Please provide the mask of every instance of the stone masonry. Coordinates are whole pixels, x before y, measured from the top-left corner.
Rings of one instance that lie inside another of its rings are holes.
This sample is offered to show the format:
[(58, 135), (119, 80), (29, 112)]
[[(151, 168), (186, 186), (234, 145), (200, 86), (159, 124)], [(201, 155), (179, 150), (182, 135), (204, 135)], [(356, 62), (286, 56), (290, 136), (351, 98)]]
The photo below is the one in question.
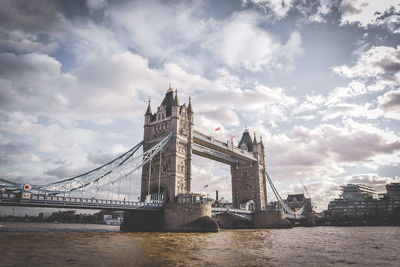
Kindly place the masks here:
[(255, 134), (252, 142), (249, 131), (245, 130), (239, 143), (239, 148), (243, 149), (254, 154), (257, 158), (257, 162), (248, 162), (240, 160), (238, 165), (231, 165), (232, 189), (232, 194), (233, 208), (240, 208), (240, 205), (248, 202), (252, 200), (254, 202), (253, 211), (261, 211), (266, 209), (267, 201), (266, 179), (265, 174), (266, 169), (265, 166), (265, 160), (264, 147), (262, 140), (257, 142)]
[[(191, 192), (191, 174), (192, 154), (193, 132), (193, 112), (190, 101), (188, 105), (180, 105), (178, 100), (177, 91), (173, 92), (173, 88), (169, 87), (161, 104), (157, 109), (157, 112), (153, 114), (151, 110), (150, 101), (145, 115), (144, 134), (144, 141), (143, 150), (146, 151), (156, 144), (171, 132), (173, 132), (173, 136), (168, 143), (163, 149), (161, 155), (161, 172), (160, 169), (160, 156), (156, 155), (151, 162), (143, 166), (142, 171), (141, 194), (141, 201), (144, 201), (150, 189), (150, 193), (157, 194), (159, 189), (159, 178), (161, 183), (160, 192), (163, 195), (164, 203), (174, 203), (177, 195), (181, 193), (187, 193)], [(151, 164), (150, 183), (149, 180), (149, 170)]]

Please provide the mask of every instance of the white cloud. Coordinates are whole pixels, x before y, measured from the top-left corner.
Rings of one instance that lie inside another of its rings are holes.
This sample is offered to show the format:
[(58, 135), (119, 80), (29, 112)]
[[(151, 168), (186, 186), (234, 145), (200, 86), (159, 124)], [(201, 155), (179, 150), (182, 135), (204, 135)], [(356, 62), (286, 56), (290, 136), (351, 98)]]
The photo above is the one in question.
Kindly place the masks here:
[(359, 168), (365, 164), (375, 163), (375, 167), (380, 164), (378, 156), (385, 155), (393, 158), (400, 149), (399, 137), (394, 133), (381, 130), (368, 124), (361, 124), (348, 120), (343, 128), (327, 124), (318, 126), (312, 129), (301, 126), (295, 126), (290, 135), (278, 134), (280, 135), (271, 135), (263, 141), (266, 146), (268, 168), (272, 174), (280, 180), (285, 180), (298, 178), (317, 179), (325, 179), (345, 173), (344, 167), (357, 165)]
[(264, 18), (255, 12), (245, 11), (234, 13), (226, 18), (218, 20), (203, 15), (205, 7), (200, 4), (191, 5), (183, 4), (166, 5), (159, 3), (155, 4), (135, 3), (131, 3), (110, 7), (110, 16), (117, 30), (122, 30), (125, 42), (127, 46), (148, 57), (178, 63), (190, 69), (202, 72), (210, 63), (210, 55), (213, 59), (212, 64), (220, 67), (225, 66), (238, 69), (242, 68), (248, 70), (258, 72), (265, 69), (274, 70), (286, 70), (290, 68), (296, 58), (302, 54), (302, 44), (301, 35), (295, 31), (291, 33), (286, 43), (281, 43), (278, 37), (267, 32), (261, 27), (261, 23), (265, 22)]
[[(345, 0), (340, 3), (339, 9), (342, 14), (341, 20), (341, 24), (354, 23), (358, 23), (360, 27), (367, 27), (376, 24), (390, 23), (390, 20), (382, 22), (381, 16), (386, 12), (389, 12), (392, 8), (396, 12), (400, 12), (400, 3), (396, 0), (375, 1), (361, 0)], [(394, 16), (390, 19), (394, 19), (396, 23), (400, 23), (398, 15), (392, 15)]]
[(328, 97), (328, 99), (327, 104), (336, 103), (340, 102), (345, 101), (349, 98), (365, 94), (367, 92), (366, 87), (363, 83), (357, 81), (353, 81), (350, 83), (345, 87), (338, 87), (333, 90)]
[(357, 60), (355, 65), (351, 67), (345, 66), (334, 67), (333, 70), (336, 73), (342, 76), (350, 78), (374, 78), (379, 79), (386, 80), (393, 83), (400, 83), (400, 45), (395, 48), (384, 46), (374, 46), (369, 49), (361, 54)]
[(384, 115), (382, 111), (378, 109), (371, 109), (369, 104), (361, 105), (349, 103), (337, 103), (328, 105), (326, 109), (319, 112), (322, 116), (322, 120), (325, 121), (333, 119), (340, 117), (344, 118), (351, 117), (363, 117), (369, 119), (375, 119)]
[(196, 5), (188, 5), (184, 3), (178, 4), (167, 4), (159, 2), (129, 2), (123, 4), (110, 7), (109, 14), (112, 21), (117, 25), (116, 29), (123, 29), (125, 38), (130, 46), (146, 56), (162, 58), (170, 58), (188, 48), (196, 42), (201, 40), (205, 29), (210, 25), (207, 21), (202, 19), (198, 14), (200, 8)]
[(263, 21), (262, 17), (256, 13), (252, 12), (243, 12), (232, 16), (229, 20), (221, 24), (219, 29), (214, 32), (202, 46), (210, 51), (214, 56), (221, 59), (225, 64), (231, 68), (243, 68), (252, 71), (258, 72), (264, 70), (289, 70), (295, 58), (303, 53), (301, 36), (297, 31), (292, 32), (286, 44), (281, 44), (278, 38), (264, 30), (260, 25)]

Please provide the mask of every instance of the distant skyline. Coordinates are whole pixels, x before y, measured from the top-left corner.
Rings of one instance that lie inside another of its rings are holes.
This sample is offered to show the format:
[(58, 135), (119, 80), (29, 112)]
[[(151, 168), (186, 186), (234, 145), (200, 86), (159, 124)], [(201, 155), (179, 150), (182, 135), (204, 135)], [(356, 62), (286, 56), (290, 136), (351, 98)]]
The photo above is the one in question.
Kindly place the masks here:
[[(144, 115), (149, 98), (153, 111), (159, 106), (170, 83), (177, 90), (180, 102), (187, 104), (190, 96), (195, 114), (195, 128), (224, 140), (236, 135), (236, 145), (245, 128), (263, 139), (266, 151), (267, 170), (284, 198), (289, 193), (302, 193), (305, 184), (319, 210), (326, 209), (328, 202), (339, 195), (340, 186), (349, 183), (369, 184), (383, 193), (385, 183), (400, 182), (400, 1), (334, 0), (305, 1), (300, 0), (186, 1), (51, 1), (5, 1), (0, 5), (0, 177), (14, 181), (36, 184), (51, 182), (81, 173), (106, 162), (140, 142), (143, 137)], [(217, 189), (225, 199), (231, 199), (231, 179), (229, 166), (193, 156), (193, 191), (214, 194)], [(275, 200), (269, 189), (269, 200)], [(221, 132), (214, 131), (220, 126)]]

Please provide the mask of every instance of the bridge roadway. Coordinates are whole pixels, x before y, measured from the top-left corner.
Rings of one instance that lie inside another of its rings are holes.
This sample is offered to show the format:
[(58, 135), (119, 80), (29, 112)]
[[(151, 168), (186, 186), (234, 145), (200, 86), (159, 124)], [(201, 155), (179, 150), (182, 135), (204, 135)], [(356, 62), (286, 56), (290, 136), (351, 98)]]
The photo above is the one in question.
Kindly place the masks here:
[[(23, 198), (14, 193), (0, 193), (0, 206), (9, 206), (32, 207), (57, 208), (77, 209), (114, 210), (158, 210), (165, 206), (161, 203), (152, 203), (138, 202), (114, 200), (106, 200), (102, 199), (86, 198), (63, 196), (54, 196), (42, 194), (33, 194), (24, 192)], [(212, 214), (230, 213), (244, 218), (248, 220), (252, 220), (252, 212), (246, 210), (223, 208), (212, 208)]]
[(257, 161), (257, 158), (251, 153), (239, 148), (233, 147), (229, 147), (227, 143), (218, 140), (212, 137), (199, 132), (195, 130), (193, 132), (193, 153), (197, 155), (210, 158), (217, 161), (231, 165), (237, 165), (240, 159), (241, 160), (253, 162)]

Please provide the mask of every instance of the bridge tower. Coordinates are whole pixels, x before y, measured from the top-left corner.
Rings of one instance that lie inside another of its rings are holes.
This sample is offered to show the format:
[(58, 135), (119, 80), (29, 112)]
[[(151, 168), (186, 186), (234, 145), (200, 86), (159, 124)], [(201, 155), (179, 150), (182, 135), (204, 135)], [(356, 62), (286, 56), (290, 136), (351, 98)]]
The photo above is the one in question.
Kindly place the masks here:
[(266, 209), (267, 201), (266, 179), (265, 172), (266, 172), (264, 146), (261, 139), (258, 143), (255, 134), (254, 134), (253, 142), (247, 129), (243, 133), (242, 137), (239, 143), (239, 148), (243, 149), (254, 154), (257, 159), (257, 162), (250, 162), (239, 160), (239, 164), (235, 165), (231, 165), (232, 189), (232, 194), (233, 208), (239, 208), (244, 205), (251, 205), (254, 211), (262, 211)]
[[(174, 203), (177, 195), (181, 193), (187, 193), (191, 192), (192, 176), (191, 172), (192, 158), (193, 128), (193, 112), (190, 100), (188, 106), (179, 104), (177, 90), (175, 90), (175, 95), (170, 85), (161, 104), (157, 109), (157, 112), (153, 113), (149, 102), (145, 115), (144, 132), (144, 139), (143, 150), (146, 151), (156, 144), (171, 132), (174, 134), (164, 149), (161, 154), (161, 171), (160, 168), (160, 155), (156, 155), (153, 159), (151, 163), (148, 163), (142, 167), (141, 196), (141, 201), (144, 201), (148, 193), (154, 194), (158, 194), (160, 181), (160, 192), (163, 196), (164, 203)], [(151, 165), (150, 174), (148, 173)]]

